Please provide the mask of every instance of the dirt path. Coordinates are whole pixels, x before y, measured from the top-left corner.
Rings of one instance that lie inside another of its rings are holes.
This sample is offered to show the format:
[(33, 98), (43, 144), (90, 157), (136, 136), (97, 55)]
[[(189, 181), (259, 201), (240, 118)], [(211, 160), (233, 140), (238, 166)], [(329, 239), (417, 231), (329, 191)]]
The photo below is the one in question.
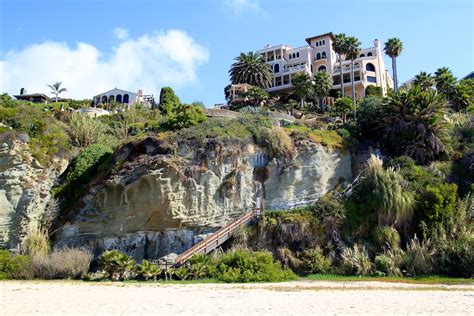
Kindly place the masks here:
[(69, 281), (9, 281), (0, 283), (0, 315), (16, 315), (35, 314), (39, 315), (116, 314), (146, 314), (163, 315), (186, 314), (227, 315), (317, 315), (326, 314), (414, 315), (419, 314), (474, 315), (474, 286), (470, 285), (445, 286), (441, 285), (414, 285), (373, 282), (342, 282), (302, 281), (272, 284), (248, 284), (244, 285), (208, 284), (96, 283), (88, 283)]

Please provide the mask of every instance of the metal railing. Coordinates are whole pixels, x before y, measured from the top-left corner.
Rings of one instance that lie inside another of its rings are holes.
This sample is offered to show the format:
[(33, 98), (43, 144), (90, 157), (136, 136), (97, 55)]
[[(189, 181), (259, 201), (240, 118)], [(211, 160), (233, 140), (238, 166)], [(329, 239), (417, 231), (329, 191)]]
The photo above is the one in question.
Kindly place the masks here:
[(231, 237), (235, 230), (245, 225), (256, 216), (260, 213), (260, 209), (253, 209), (253, 210), (242, 215), (234, 221), (223, 227), (202, 241), (193, 246), (178, 256), (175, 261), (175, 265), (177, 266), (181, 265), (187, 261), (193, 256), (197, 254), (206, 254), (212, 251), (221, 245)]

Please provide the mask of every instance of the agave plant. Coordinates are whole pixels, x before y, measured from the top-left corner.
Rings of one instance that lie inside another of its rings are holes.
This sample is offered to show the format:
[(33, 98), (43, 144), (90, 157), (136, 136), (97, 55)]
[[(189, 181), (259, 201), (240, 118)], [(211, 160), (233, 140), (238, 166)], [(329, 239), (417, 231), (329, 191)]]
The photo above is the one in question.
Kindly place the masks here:
[(144, 259), (141, 264), (137, 264), (134, 269), (134, 270), (138, 277), (143, 278), (141, 279), (147, 280), (151, 278), (152, 278), (155, 282), (157, 277), (161, 272), (161, 270), (156, 265), (149, 261), (145, 259)]
[(104, 252), (100, 259), (100, 266), (104, 271), (108, 273), (110, 279), (117, 280), (122, 280), (127, 279), (130, 275), (135, 262), (133, 258), (117, 250), (111, 250)]

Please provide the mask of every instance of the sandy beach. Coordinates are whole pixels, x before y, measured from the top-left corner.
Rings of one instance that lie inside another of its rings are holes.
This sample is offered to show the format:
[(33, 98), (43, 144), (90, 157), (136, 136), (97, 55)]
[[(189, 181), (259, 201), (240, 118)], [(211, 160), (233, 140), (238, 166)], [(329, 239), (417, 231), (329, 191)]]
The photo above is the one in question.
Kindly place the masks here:
[(270, 284), (167, 284), (145, 283), (90, 283), (70, 281), (0, 281), (0, 315), (73, 315), (86, 314), (93, 315), (130, 314), (152, 315), (196, 314), (203, 315), (332, 315), (338, 314), (391, 315), (473, 315), (474, 297), (474, 285), (422, 285), (376, 282), (346, 282), (300, 281)]

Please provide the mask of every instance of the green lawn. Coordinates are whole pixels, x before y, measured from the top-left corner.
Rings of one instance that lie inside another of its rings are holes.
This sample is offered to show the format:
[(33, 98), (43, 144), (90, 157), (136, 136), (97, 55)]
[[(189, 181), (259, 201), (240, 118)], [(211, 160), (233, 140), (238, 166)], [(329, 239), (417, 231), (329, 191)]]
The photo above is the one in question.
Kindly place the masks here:
[(383, 277), (361, 276), (349, 276), (326, 274), (315, 274), (300, 278), (303, 280), (330, 281), (375, 281), (397, 283), (422, 284), (470, 284), (474, 285), (474, 279), (456, 278), (449, 278), (451, 277), (433, 275), (431, 276), (409, 277)]

